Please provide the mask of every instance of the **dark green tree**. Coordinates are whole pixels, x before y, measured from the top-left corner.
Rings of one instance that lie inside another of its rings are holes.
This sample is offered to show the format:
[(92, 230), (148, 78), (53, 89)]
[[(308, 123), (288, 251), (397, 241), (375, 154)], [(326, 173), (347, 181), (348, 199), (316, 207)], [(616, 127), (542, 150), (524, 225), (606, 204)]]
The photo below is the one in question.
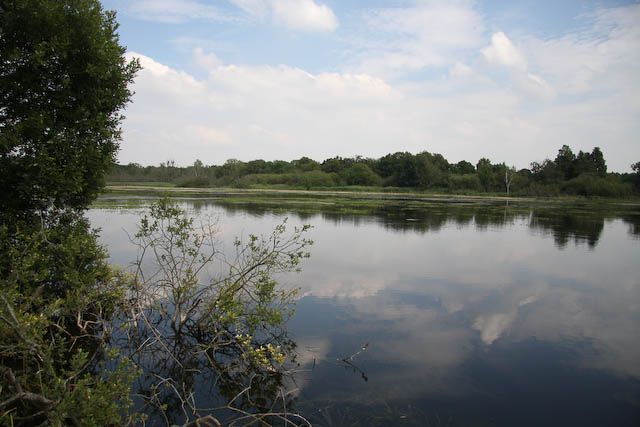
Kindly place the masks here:
[(320, 164), (314, 160), (307, 157), (302, 157), (301, 159), (295, 160), (291, 162), (295, 168), (303, 172), (307, 172), (320, 169)]
[(476, 170), (472, 163), (471, 163), (467, 161), (463, 160), (451, 166), (451, 172), (457, 174), (473, 174), (477, 171)]
[(127, 61), (118, 39), (114, 14), (104, 11), (97, 0), (0, 0), (0, 189), (0, 350), (0, 425), (123, 425), (121, 415), (128, 410), (131, 370), (117, 368), (95, 375), (105, 364), (111, 317), (124, 292), (120, 278), (107, 264), (107, 257), (80, 211), (88, 205), (102, 188), (105, 172), (113, 162), (120, 134), (121, 110), (132, 96), (128, 86), (139, 67), (137, 61)]
[(602, 152), (599, 147), (594, 147), (590, 156), (591, 161), (593, 164), (594, 170), (596, 174), (602, 177), (605, 177), (607, 173), (607, 168), (605, 160)]
[(559, 150), (556, 158), (555, 163), (558, 169), (562, 176), (565, 180), (573, 178), (575, 176), (575, 165), (576, 157), (569, 146), (563, 145)]
[(408, 152), (397, 152), (380, 158), (377, 164), (377, 172), (382, 178), (387, 178), (386, 182), (389, 184), (404, 187), (415, 187), (418, 183), (418, 177), (416, 167), (416, 159), (414, 155)]
[(139, 68), (137, 61), (127, 61), (124, 56), (125, 48), (119, 44), (114, 12), (104, 11), (97, 0), (0, 0), (0, 189), (0, 209), (3, 213), (63, 206), (85, 207), (102, 188), (104, 174), (114, 161), (120, 135), (121, 110), (130, 99), (132, 92), (127, 88)]
[(561, 178), (561, 173), (558, 168), (555, 162), (554, 162), (546, 158), (542, 163), (535, 162), (531, 163), (531, 172), (534, 179), (539, 182), (546, 183), (553, 183), (559, 181)]
[(415, 164), (417, 179), (417, 186), (421, 188), (429, 188), (446, 185), (446, 178), (449, 165), (442, 155), (438, 154), (432, 154), (425, 151), (416, 155), (415, 158)]
[(267, 162), (261, 159), (253, 160), (246, 163), (245, 173), (250, 174), (268, 173), (269, 169)]
[(635, 187), (636, 191), (640, 189), (640, 161), (631, 165), (631, 168), (634, 173), (633, 176), (632, 183)]
[(345, 158), (347, 159), (337, 156), (336, 157), (324, 160), (320, 167), (323, 172), (332, 173), (332, 172), (337, 173), (341, 172), (350, 166), (354, 163), (354, 159)]
[(490, 160), (485, 158), (481, 158), (478, 162), (476, 166), (477, 171), (480, 182), (485, 191), (489, 191), (491, 189), (493, 181), (493, 170), (492, 165)]
[(381, 178), (364, 163), (355, 163), (348, 168), (343, 170), (340, 175), (348, 185), (354, 185), (371, 186), (380, 185)]

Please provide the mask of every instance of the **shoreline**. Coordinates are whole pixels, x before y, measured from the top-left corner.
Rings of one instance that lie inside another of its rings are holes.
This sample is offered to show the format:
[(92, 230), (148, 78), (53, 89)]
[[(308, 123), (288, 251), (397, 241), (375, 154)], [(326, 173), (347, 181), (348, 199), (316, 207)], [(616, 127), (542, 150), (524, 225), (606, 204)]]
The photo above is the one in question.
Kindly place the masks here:
[(144, 193), (151, 195), (167, 195), (173, 197), (198, 197), (225, 198), (258, 196), (263, 197), (270, 196), (315, 199), (334, 198), (348, 200), (359, 200), (421, 202), (439, 202), (462, 203), (466, 202), (479, 203), (494, 203), (498, 202), (567, 204), (571, 203), (620, 205), (640, 207), (640, 198), (635, 197), (622, 199), (618, 198), (590, 198), (578, 196), (539, 197), (523, 196), (474, 195), (422, 192), (371, 191), (282, 189), (275, 188), (243, 189), (226, 187), (204, 188), (173, 187), (165, 186), (132, 184), (128, 185), (107, 184), (100, 197), (119, 194), (126, 195), (140, 195)]

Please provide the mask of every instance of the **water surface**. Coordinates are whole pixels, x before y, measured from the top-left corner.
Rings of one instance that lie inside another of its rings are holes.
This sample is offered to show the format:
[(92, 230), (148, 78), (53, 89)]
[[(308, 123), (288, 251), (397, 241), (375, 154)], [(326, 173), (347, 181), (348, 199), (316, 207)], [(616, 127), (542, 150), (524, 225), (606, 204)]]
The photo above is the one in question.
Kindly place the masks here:
[[(303, 203), (208, 200), (182, 200), (181, 205), (196, 217), (218, 219), (221, 240), (231, 247), (234, 235), (267, 234), (287, 216), (291, 224), (312, 224), (313, 253), (300, 274), (282, 277), (282, 285), (302, 288), (295, 315), (288, 324), (291, 337), (297, 342), (301, 371), (296, 378), (298, 410), (317, 425), (468, 425), (487, 426), (518, 425), (640, 425), (640, 211), (634, 207), (507, 205), (503, 203), (385, 203), (344, 206), (334, 201), (311, 205)], [(111, 207), (104, 201), (88, 213), (109, 249), (113, 262), (125, 265), (136, 257), (125, 231), (134, 232), (142, 208)], [(349, 366), (341, 360), (356, 353)]]

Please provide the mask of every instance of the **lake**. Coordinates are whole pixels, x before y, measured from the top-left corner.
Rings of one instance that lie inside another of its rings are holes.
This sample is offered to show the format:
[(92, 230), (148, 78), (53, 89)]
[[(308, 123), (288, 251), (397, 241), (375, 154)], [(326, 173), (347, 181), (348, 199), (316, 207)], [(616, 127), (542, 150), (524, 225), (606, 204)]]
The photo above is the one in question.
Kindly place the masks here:
[[(404, 202), (400, 201), (349, 203), (333, 199), (314, 201), (307, 199), (181, 199), (180, 205), (197, 218), (217, 219), (221, 240), (229, 251), (234, 237), (268, 233), (287, 216), (290, 225), (310, 224), (314, 245), (301, 273), (280, 276), (281, 286), (301, 288), (296, 310), (288, 325), (289, 335), (296, 343), (300, 368), (295, 380), (295, 409), (316, 425), (355, 425), (494, 426), (521, 425), (640, 426), (640, 207), (627, 205), (561, 204), (447, 201)], [(88, 214), (93, 226), (101, 228), (101, 240), (109, 249), (113, 263), (127, 265), (136, 257), (125, 231), (134, 232), (146, 199), (104, 196)]]

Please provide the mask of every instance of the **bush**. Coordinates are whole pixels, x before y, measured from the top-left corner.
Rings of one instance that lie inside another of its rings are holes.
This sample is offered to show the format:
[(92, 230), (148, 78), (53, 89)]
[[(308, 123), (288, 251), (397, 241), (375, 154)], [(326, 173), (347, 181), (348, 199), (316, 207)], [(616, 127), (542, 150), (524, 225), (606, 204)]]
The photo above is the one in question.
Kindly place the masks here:
[(316, 187), (332, 187), (340, 184), (340, 179), (338, 175), (334, 173), (326, 173), (319, 170), (312, 171), (281, 174), (255, 174), (247, 175), (237, 180), (233, 185), (240, 188), (249, 188), (253, 186), (268, 185), (285, 185), (295, 187), (302, 187), (306, 189), (310, 189)]
[[(127, 331), (128, 340), (123, 344), (123, 350), (142, 374), (139, 389), (134, 391), (146, 405), (145, 412), (160, 413), (167, 424), (179, 424), (211, 413), (210, 405), (193, 399), (196, 383), (209, 381), (228, 402), (228, 410), (242, 414), (242, 425), (253, 424), (251, 413), (286, 411), (291, 404), (289, 394), (284, 392), (283, 379), (296, 344), (288, 338), (283, 326), (293, 311), (297, 290), (280, 287), (274, 277), (286, 272), (298, 271), (301, 262), (309, 256), (306, 249), (313, 243), (304, 237), (310, 226), (289, 228), (285, 220), (268, 236), (249, 235), (245, 241), (236, 238), (233, 262), (218, 250), (217, 225), (208, 223), (197, 223), (175, 204), (165, 199), (152, 205), (149, 214), (143, 217), (133, 241), (139, 248), (132, 290), (134, 297), (121, 327)], [(260, 416), (260, 425), (271, 425), (270, 415)], [(296, 418), (295, 414), (274, 414), (279, 424), (286, 416)], [(290, 421), (282, 425), (296, 425)]]
[(374, 186), (378, 186), (382, 181), (381, 179), (370, 167), (363, 163), (356, 163), (344, 170), (340, 173), (340, 177), (345, 181), (347, 185)]
[(108, 266), (106, 252), (98, 245), (96, 234), (89, 229), (88, 221), (75, 212), (50, 213), (37, 225), (21, 223), (17, 232), (11, 232), (5, 227), (0, 227), (0, 291), (0, 376), (2, 380), (0, 390), (0, 425), (123, 425), (126, 421), (120, 417), (131, 407), (130, 392), (134, 371), (129, 363), (121, 360), (109, 345), (113, 317), (123, 300), (125, 277)]
[(184, 177), (176, 181), (176, 187), (191, 188), (205, 188), (211, 186), (211, 181), (206, 177)]
[(451, 191), (468, 190), (477, 191), (481, 191), (482, 187), (478, 175), (474, 174), (469, 174), (459, 175), (451, 174), (448, 178), (448, 189)]
[(632, 194), (632, 189), (630, 185), (619, 181), (615, 177), (611, 176), (603, 178), (590, 174), (583, 174), (566, 182), (562, 186), (562, 190), (568, 194), (585, 196), (590, 197), (623, 197)]

